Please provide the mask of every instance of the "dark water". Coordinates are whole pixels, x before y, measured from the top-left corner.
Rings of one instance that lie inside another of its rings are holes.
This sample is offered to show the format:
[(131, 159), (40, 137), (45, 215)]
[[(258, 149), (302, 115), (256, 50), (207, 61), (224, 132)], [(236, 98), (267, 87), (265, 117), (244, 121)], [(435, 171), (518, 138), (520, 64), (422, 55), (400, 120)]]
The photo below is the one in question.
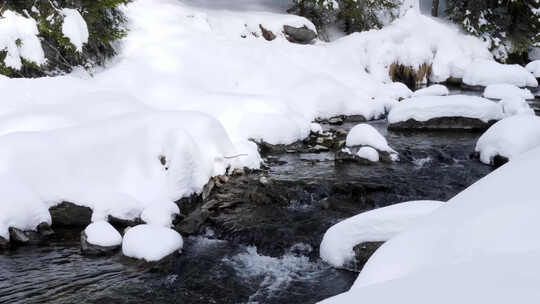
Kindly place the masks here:
[[(404, 133), (386, 132), (386, 121), (370, 122), (386, 136), (391, 146), (400, 153), (401, 160), (395, 163), (366, 166), (351, 164), (335, 164), (332, 153), (312, 154), (288, 154), (276, 155), (279, 164), (271, 167), (270, 178), (279, 181), (299, 181), (334, 187), (329, 193), (347, 192), (343, 199), (345, 208), (339, 205), (340, 197), (334, 200), (338, 206), (333, 209), (305, 206), (300, 202), (292, 202), (282, 210), (281, 218), (270, 218), (262, 225), (273, 226), (286, 225), (286, 231), (292, 241), (285, 253), (275, 256), (265, 255), (255, 247), (235, 242), (214, 239), (212, 231), (200, 236), (186, 239), (183, 254), (174, 260), (174, 265), (166, 271), (150, 271), (126, 262), (119, 254), (113, 257), (95, 258), (81, 256), (79, 248), (79, 232), (59, 231), (49, 245), (41, 247), (28, 247), (16, 249), (0, 256), (0, 303), (254, 303), (312, 303), (347, 290), (355, 278), (355, 273), (333, 269), (318, 259), (317, 242), (330, 224), (365, 210), (367, 206), (353, 203), (357, 198), (349, 193), (359, 186), (370, 189), (371, 208), (414, 199), (428, 199), (447, 200), (489, 172), (491, 168), (483, 165), (469, 156), (480, 133), (454, 132), (430, 133)], [(348, 129), (353, 125), (343, 125), (338, 128)]]

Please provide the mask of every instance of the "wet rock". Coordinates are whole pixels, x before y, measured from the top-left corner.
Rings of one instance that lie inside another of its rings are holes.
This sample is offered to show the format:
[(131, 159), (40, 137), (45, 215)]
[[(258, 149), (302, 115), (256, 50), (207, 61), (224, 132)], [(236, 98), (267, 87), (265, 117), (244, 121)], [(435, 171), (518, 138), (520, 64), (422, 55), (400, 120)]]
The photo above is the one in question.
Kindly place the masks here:
[(391, 130), (431, 130), (429, 131), (438, 130), (470, 130), (479, 131), (486, 130), (497, 121), (493, 121), (485, 122), (479, 119), (463, 117), (438, 117), (440, 118), (435, 118), (422, 122), (411, 119), (401, 122), (389, 124), (388, 129)]
[(202, 195), (202, 199), (204, 200), (209, 196), (215, 185), (215, 181), (214, 183), (213, 179), (210, 179), (208, 183), (203, 187)]
[(191, 235), (199, 232), (200, 228), (210, 215), (209, 211), (207, 209), (199, 208), (194, 211), (176, 225), (175, 228), (180, 234), (185, 235)]
[(101, 246), (89, 243), (87, 240), (88, 238), (85, 232), (86, 231), (82, 231), (80, 240), (81, 246), (81, 252), (85, 255), (92, 255), (99, 256), (112, 254), (119, 250), (120, 246), (122, 245), (110, 246)]
[(8, 249), (10, 245), (9, 241), (5, 238), (1, 236), (0, 237), (0, 250), (4, 250)]
[(261, 25), (263, 24), (259, 24), (259, 26), (262, 32), (262, 36), (268, 41), (273, 41), (276, 37), (276, 36), (272, 31), (268, 30)]
[(333, 117), (328, 119), (327, 122), (328, 124), (333, 125), (341, 125), (345, 122), (345, 118), (342, 116), (336, 116), (338, 117)]
[(283, 31), (285, 34), (287, 39), (292, 43), (307, 44), (311, 43), (316, 37), (317, 39), (317, 33), (311, 30), (306, 26), (300, 27), (295, 27), (287, 25), (285, 25), (283, 29)]
[(48, 237), (54, 234), (54, 232), (50, 226), (47, 222), (42, 222), (37, 226), (37, 230), (39, 234), (43, 237)]
[(10, 240), (13, 242), (20, 243), (26, 243), (30, 242), (30, 238), (26, 235), (24, 231), (14, 227), (9, 227)]
[(111, 215), (107, 215), (107, 222), (108, 222), (113, 226), (118, 228), (123, 229), (127, 227), (132, 227), (143, 223), (142, 219), (139, 217), (132, 219), (123, 219), (115, 217)]
[(373, 254), (384, 242), (365, 242), (355, 246), (353, 249), (355, 255), (355, 259), (353, 263), (345, 266), (345, 268), (356, 272), (360, 272), (369, 259)]
[(53, 226), (63, 226), (86, 227), (91, 223), (92, 211), (89, 207), (76, 205), (70, 202), (62, 202), (61, 204), (54, 206), (49, 209), (51, 215)]
[(368, 120), (362, 115), (350, 115), (345, 117), (345, 122), (356, 123), (365, 122)]
[(373, 162), (367, 159), (359, 157), (356, 153), (349, 152), (344, 149), (337, 151), (335, 157), (335, 161), (340, 162), (353, 162), (362, 165), (373, 165), (377, 162)]

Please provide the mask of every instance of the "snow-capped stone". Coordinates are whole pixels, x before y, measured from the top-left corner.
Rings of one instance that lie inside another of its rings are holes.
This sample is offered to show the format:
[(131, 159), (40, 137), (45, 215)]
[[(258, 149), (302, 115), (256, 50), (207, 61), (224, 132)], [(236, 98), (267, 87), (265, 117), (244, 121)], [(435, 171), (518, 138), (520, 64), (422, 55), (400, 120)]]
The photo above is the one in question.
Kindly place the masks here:
[(509, 98), (506, 98), (500, 101), (505, 117), (524, 114), (535, 115), (534, 108), (533, 110), (527, 101), (518, 97), (513, 97)]
[(540, 146), (540, 117), (532, 115), (516, 115), (502, 120), (496, 123), (487, 130), (478, 140), (475, 149), (480, 155), (480, 159), (483, 163), (492, 164), (495, 157), (500, 156), (510, 160), (530, 150)]
[(415, 91), (412, 96), (414, 97), (427, 96), (445, 96), (450, 94), (450, 93), (447, 87), (443, 85), (437, 84), (424, 88)]
[(463, 78), (463, 83), (470, 86), (483, 86), (485, 87), (494, 84), (512, 84), (519, 87), (538, 87), (538, 82), (534, 76), (522, 66), (518, 65), (509, 65), (501, 64), (491, 60), (476, 60), (466, 68)]
[(540, 78), (540, 60), (535, 60), (526, 65), (526, 67), (525, 67), (529, 72), (533, 74), (534, 77), (539, 78)]
[(361, 147), (356, 154), (357, 156), (361, 158), (366, 159), (372, 162), (378, 162), (380, 157), (378, 151), (371, 147), (367, 146), (363, 147)]
[(393, 107), (388, 116), (389, 129), (487, 129), (490, 123), (503, 118), (501, 106), (489, 100), (480, 97), (460, 95), (453, 95), (451, 96), (435, 96), (417, 97), (406, 100)]
[(395, 152), (388, 144), (386, 139), (372, 126), (368, 124), (363, 123), (355, 126), (350, 130), (346, 138), (346, 144), (348, 147), (361, 146), (370, 146), (380, 151)]
[(60, 11), (64, 17), (62, 25), (62, 32), (65, 37), (73, 44), (78, 52), (82, 52), (83, 45), (88, 42), (89, 34), (88, 28), (86, 23), (84, 19), (81, 15), (76, 9), (65, 8)]
[(84, 229), (81, 233), (81, 248), (83, 253), (88, 254), (104, 254), (115, 251), (120, 248), (122, 241), (122, 237), (116, 229), (106, 221), (99, 221), (91, 224)]
[(142, 225), (138, 225), (129, 229), (124, 236), (122, 244), (122, 251), (125, 256), (137, 259), (141, 259), (150, 262), (158, 261), (180, 250), (183, 245), (183, 239), (177, 232), (169, 228), (152, 225), (144, 224)]
[(444, 203), (436, 201), (411, 201), (377, 209), (360, 214), (340, 222), (328, 229), (324, 236), (320, 246), (320, 254), (321, 258), (333, 266), (338, 268), (349, 267), (346, 265), (353, 262), (354, 256), (353, 247), (359, 244), (369, 242), (383, 242), (388, 240), (440, 207)]
[(494, 84), (486, 87), (484, 91), (483, 96), (486, 98), (496, 99), (515, 98), (530, 99), (534, 99), (534, 96), (529, 89), (522, 89), (514, 85), (510, 84)]

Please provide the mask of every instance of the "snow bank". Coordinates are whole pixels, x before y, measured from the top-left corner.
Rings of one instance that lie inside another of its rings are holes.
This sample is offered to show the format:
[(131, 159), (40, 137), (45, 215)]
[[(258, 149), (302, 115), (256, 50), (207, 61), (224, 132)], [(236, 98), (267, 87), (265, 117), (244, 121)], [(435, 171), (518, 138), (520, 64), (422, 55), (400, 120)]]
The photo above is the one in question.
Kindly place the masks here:
[[(421, 290), (429, 290), (430, 286), (441, 284), (438, 279), (452, 273), (450, 269), (458, 265), (461, 276), (451, 276), (452, 294), (460, 294), (464, 291), (472, 291), (467, 296), (478, 297), (490, 294), (490, 298), (497, 299), (497, 294), (504, 294), (505, 286), (519, 290), (519, 296), (525, 300), (538, 299), (538, 289), (529, 295), (526, 287), (533, 283), (538, 284), (539, 280), (530, 281), (528, 269), (535, 269), (539, 268), (540, 244), (537, 240), (540, 222), (536, 220), (539, 210), (536, 174), (540, 164), (540, 147), (516, 158), (459, 194), (420, 223), (403, 232), (383, 245), (371, 258), (356, 281), (353, 289), (401, 278), (410, 282), (417, 275), (426, 275), (425, 279), (431, 278), (436, 284), (425, 285)], [(481, 286), (483, 281), (493, 282), (491, 278), (492, 272), (478, 272), (485, 268), (468, 271), (464, 264), (482, 266), (485, 261), (496, 262), (496, 272), (506, 279), (504, 284), (496, 284), (503, 289), (495, 288), (484, 294), (481, 289), (465, 289), (462, 285), (459, 290), (454, 286), (472, 275), (477, 278), (475, 286)], [(523, 257), (534, 256), (536, 259), (526, 259), (521, 263)], [(503, 299), (492, 303), (504, 303)], [(511, 270), (508, 274), (500, 269)], [(524, 267), (515, 268), (516, 263)], [(386, 293), (393, 293), (390, 287)]]
[(387, 241), (442, 205), (442, 202), (434, 201), (413, 201), (398, 204), (366, 212), (342, 221), (328, 229), (324, 236), (320, 246), (320, 255), (322, 259), (335, 267), (342, 267), (347, 263), (354, 259), (353, 247), (365, 242), (374, 242)]
[(364, 146), (362, 145), (370, 146), (380, 151), (395, 153), (395, 152), (388, 144), (386, 139), (372, 126), (368, 124), (358, 124), (350, 130), (346, 138), (346, 144), (348, 147), (359, 146)]
[(41, 43), (38, 37), (38, 31), (36, 21), (31, 18), (27, 18), (9, 10), (5, 10), (0, 16), (0, 50), (8, 51), (3, 61), (6, 66), (17, 70), (22, 67), (21, 58), (39, 65), (45, 63), (45, 58)]
[(540, 117), (532, 115), (518, 115), (501, 120), (488, 129), (479, 139), (474, 150), (480, 153), (480, 159), (483, 163), (490, 164), (495, 156), (498, 155), (508, 158), (510, 160), (532, 149), (540, 146)]
[(106, 221), (97, 221), (99, 222), (94, 222), (85, 228), (84, 232), (87, 237), (86, 241), (91, 244), (99, 246), (107, 247), (114, 246), (119, 246), (122, 242), (122, 237), (118, 231)]
[(153, 262), (158, 261), (171, 254), (182, 249), (183, 243), (182, 237), (175, 231), (171, 229), (163, 227), (150, 225), (138, 225), (128, 230), (124, 236), (122, 243), (122, 252), (125, 256), (138, 259), (142, 259), (148, 262)]
[(480, 97), (461, 95), (453, 95), (451, 96), (439, 96), (417, 97), (406, 100), (393, 107), (388, 116), (388, 120), (389, 124), (406, 121), (412, 119), (422, 122), (435, 118), (446, 117), (458, 117), (475, 118), (487, 123), (492, 120), (498, 120), (502, 118), (503, 114), (500, 106), (493, 102)]
[(540, 60), (535, 60), (526, 65), (526, 70), (533, 74), (534, 77), (539, 78), (540, 78)]
[(26, 185), (15, 175), (0, 175), (0, 183), (3, 185), (0, 188), (0, 236), (8, 240), (10, 239), (8, 230), (10, 226), (24, 231), (29, 230), (35, 230), (40, 223), (45, 222), (51, 225), (51, 218), (47, 207), (42, 202), (38, 194)]
[(87, 25), (84, 19), (78, 11), (74, 9), (65, 8), (61, 10), (61, 13), (64, 17), (62, 25), (62, 32), (65, 37), (73, 44), (78, 52), (82, 52), (82, 46), (88, 42), (89, 34)]
[(418, 90), (414, 92), (413, 97), (428, 96), (445, 96), (450, 94), (450, 93), (447, 87), (443, 85), (437, 84), (436, 85), (432, 85), (428, 87), (421, 89)]
[(483, 94), (484, 97), (494, 99), (516, 98), (527, 99), (534, 99), (534, 95), (527, 89), (521, 89), (515, 85), (509, 84), (493, 84), (486, 87)]
[(463, 82), (468, 85), (475, 86), (488, 86), (494, 84), (511, 84), (520, 87), (537, 87), (538, 83), (535, 77), (531, 73), (521, 66), (517, 65), (508, 65), (502, 64), (489, 60), (476, 60), (467, 67), (463, 76)]

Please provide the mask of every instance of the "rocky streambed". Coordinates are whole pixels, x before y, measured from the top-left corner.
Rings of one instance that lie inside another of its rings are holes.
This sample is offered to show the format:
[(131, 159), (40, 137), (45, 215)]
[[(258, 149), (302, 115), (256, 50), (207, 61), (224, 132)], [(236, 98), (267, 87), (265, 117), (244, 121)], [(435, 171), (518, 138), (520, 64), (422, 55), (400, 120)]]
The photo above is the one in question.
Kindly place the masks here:
[(148, 265), (131, 262), (119, 254), (100, 257), (82, 256), (80, 248), (80, 229), (56, 229), (49, 244), (13, 248), (0, 256), (0, 303), (38, 302), (59, 303), (146, 303), (150, 302), (171, 303), (311, 303), (347, 290), (357, 275), (353, 272), (334, 269), (319, 259), (318, 247), (326, 229), (341, 220), (364, 211), (404, 201), (422, 199), (447, 200), (492, 170), (472, 157), (475, 141), (482, 133), (459, 131), (435, 132), (406, 132), (388, 131), (386, 120), (369, 122), (387, 138), (388, 142), (400, 155), (398, 162), (381, 162), (368, 165), (352, 162), (336, 162), (334, 150), (340, 146), (345, 134), (357, 123), (337, 120), (322, 123), (323, 130), (331, 132), (333, 139), (321, 139), (316, 136), (296, 145), (277, 147), (268, 145), (262, 148), (266, 166), (263, 170), (251, 172), (237, 172), (231, 176), (216, 178), (201, 196), (182, 200), (182, 216), (177, 222), (177, 228), (185, 237), (184, 251), (164, 265)]

